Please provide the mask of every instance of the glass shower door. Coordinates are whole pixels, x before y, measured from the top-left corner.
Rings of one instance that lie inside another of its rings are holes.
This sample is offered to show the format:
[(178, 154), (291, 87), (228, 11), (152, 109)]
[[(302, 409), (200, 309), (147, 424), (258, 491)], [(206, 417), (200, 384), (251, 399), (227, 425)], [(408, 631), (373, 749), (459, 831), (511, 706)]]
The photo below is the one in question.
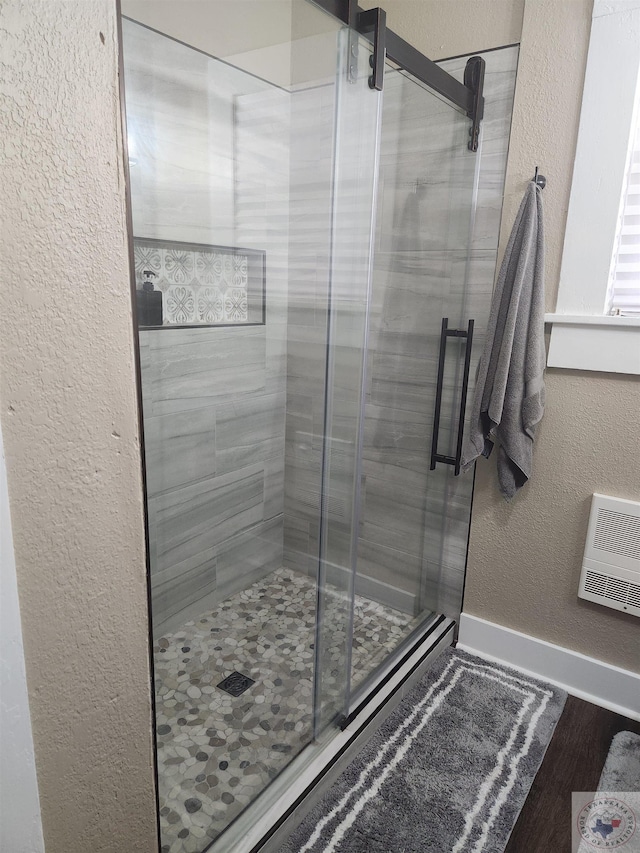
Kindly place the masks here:
[(361, 474), (364, 421), (362, 406), (362, 392), (365, 374), (371, 285), (382, 93), (369, 87), (372, 52), (371, 42), (345, 27), (339, 37), (332, 195), (331, 258), (328, 287), (327, 357), (324, 408), (322, 497), (320, 520), (315, 696), (316, 733), (347, 713), (351, 686), (353, 643), (354, 591), (361, 503)]
[[(388, 62), (383, 94), (369, 87), (371, 43), (307, 1), (252, 3), (252, 18), (236, 0), (214, 3), (123, 0), (123, 37), (134, 269), (143, 413), (160, 820), (163, 852), (200, 853), (214, 842), (223, 851), (232, 822), (241, 834), (245, 813), (280, 773), (347, 714), (354, 694), (434, 612), (442, 612), (442, 555), (446, 549), (450, 469), (429, 469), (441, 321), (460, 328), (467, 320), (463, 298), (475, 159), (466, 149), (469, 120)], [(452, 453), (460, 388), (460, 340), (447, 341), (438, 450)]]
[(432, 445), (437, 456), (452, 459), (457, 453), (465, 363), (470, 355), (467, 266), (474, 217), (478, 154), (468, 151), (469, 117), (407, 74), (387, 62), (382, 95), (369, 88), (371, 44), (345, 28), (341, 56), (349, 56), (349, 66), (338, 71), (337, 82), (331, 268), (328, 296), (327, 369), (320, 532), (315, 691), (316, 732), (350, 711), (378, 670), (441, 614), (455, 616), (459, 602), (470, 511), (466, 485), (453, 489), (454, 469), (441, 462), (433, 463)]
[(253, 4), (250, 20), (242, 3), (124, 1), (122, 22), (136, 310), (144, 429), (149, 576), (154, 670), (159, 817), (162, 850), (171, 853), (200, 853), (215, 841), (224, 850), (229, 827), (345, 707), (350, 646), (353, 530), (360, 421), (360, 401), (375, 166), (379, 95), (367, 89), (369, 47), (364, 42), (344, 92), (351, 43), (341, 23), (305, 1)]
[[(442, 612), (449, 575), (442, 568), (447, 549), (466, 548), (466, 527), (469, 516), (468, 502), (450, 501), (453, 468), (440, 462), (432, 469), (432, 436), (440, 456), (456, 456), (466, 337), (447, 335), (441, 348), (443, 318), (448, 318), (448, 329), (467, 333), (469, 318), (466, 306), (466, 271), (474, 209), (477, 155), (468, 150), (470, 119), (410, 76), (386, 64), (379, 151), (379, 180), (376, 196), (377, 211), (362, 404), (364, 413), (353, 631), (352, 682), (354, 693), (411, 636)], [(441, 394), (439, 425), (434, 423), (439, 386)]]

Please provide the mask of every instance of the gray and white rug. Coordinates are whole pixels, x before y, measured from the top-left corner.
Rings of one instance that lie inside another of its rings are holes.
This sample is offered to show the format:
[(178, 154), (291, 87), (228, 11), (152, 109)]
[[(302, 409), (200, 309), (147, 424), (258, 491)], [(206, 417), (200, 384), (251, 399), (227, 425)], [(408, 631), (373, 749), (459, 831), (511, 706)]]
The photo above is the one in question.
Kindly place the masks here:
[(591, 853), (596, 849), (623, 849), (628, 853), (640, 853), (640, 837), (637, 831), (640, 818), (640, 735), (627, 731), (621, 731), (613, 738), (600, 779), (597, 792), (574, 792), (572, 796), (573, 824), (573, 849), (578, 853)]
[(606, 791), (613, 792), (617, 791), (632, 792), (640, 791), (640, 735), (627, 731), (621, 731), (613, 738), (602, 773), (598, 787), (598, 791)]
[(420, 683), (409, 693), (322, 800), (290, 836), (281, 853), (502, 853), (562, 711), (566, 695), (558, 689), (528, 678), (519, 673), (456, 650), (447, 650)]

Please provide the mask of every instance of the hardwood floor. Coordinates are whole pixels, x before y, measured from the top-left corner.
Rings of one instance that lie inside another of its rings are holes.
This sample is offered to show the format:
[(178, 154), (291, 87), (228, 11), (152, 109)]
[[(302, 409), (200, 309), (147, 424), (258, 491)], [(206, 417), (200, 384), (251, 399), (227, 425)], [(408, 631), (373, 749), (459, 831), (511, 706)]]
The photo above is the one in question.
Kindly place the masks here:
[(569, 696), (539, 771), (507, 845), (505, 853), (571, 853), (571, 791), (595, 791), (612, 739), (617, 732), (624, 730), (640, 733), (640, 723), (574, 697)]

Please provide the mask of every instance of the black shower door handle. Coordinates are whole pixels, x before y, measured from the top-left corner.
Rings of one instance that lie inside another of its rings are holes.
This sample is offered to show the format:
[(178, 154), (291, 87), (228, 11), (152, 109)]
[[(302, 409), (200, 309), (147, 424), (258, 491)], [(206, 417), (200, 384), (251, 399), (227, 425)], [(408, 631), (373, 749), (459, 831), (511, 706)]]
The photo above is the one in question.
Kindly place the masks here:
[[(465, 414), (473, 336), (474, 320), (470, 319), (466, 330), (448, 329), (448, 318), (442, 318), (437, 381), (432, 440), (430, 470), (435, 469), (438, 462), (454, 466), (454, 476), (460, 475)], [(437, 450), (438, 442), (442, 399), (444, 368), (446, 355), (447, 337), (465, 338), (465, 353), (459, 413), (456, 452), (455, 457), (439, 454)]]

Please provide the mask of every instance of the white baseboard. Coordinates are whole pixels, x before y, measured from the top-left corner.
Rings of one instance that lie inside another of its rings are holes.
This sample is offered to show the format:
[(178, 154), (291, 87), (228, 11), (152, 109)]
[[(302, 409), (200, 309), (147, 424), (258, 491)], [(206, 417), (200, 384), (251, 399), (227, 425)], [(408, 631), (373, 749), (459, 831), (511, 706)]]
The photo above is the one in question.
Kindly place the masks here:
[(542, 679), (565, 690), (570, 694), (628, 717), (640, 721), (640, 675), (474, 616), (461, 613), (458, 647), (472, 654), (510, 666), (528, 675)]

